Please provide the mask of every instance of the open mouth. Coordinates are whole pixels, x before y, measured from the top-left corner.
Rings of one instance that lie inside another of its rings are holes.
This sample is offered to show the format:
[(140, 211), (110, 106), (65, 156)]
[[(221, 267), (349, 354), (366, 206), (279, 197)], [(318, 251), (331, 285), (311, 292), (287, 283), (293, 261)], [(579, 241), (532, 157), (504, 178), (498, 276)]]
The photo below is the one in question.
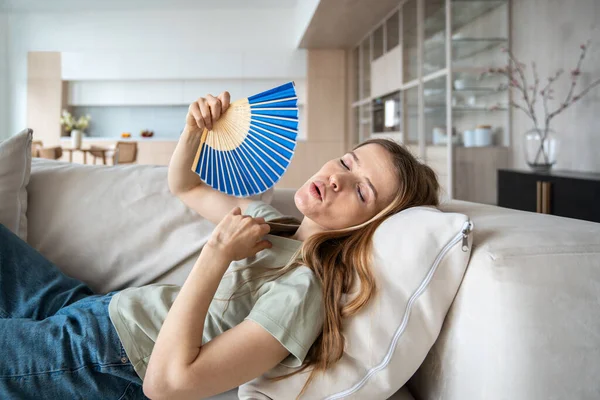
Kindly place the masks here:
[(318, 186), (313, 182), (310, 187), (310, 192), (312, 196), (322, 201), (322, 194)]

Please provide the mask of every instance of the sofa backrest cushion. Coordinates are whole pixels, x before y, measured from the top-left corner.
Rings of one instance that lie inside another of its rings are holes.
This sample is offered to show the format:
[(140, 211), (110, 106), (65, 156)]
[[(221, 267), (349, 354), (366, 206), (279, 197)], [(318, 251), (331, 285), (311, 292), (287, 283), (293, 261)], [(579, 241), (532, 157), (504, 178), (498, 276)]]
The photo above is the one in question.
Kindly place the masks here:
[[(52, 160), (34, 159), (29, 187), (29, 243), (54, 263), (64, 272), (87, 283), (94, 291), (102, 293), (127, 287), (145, 285), (151, 283), (167, 283), (182, 284), (214, 228), (213, 224), (185, 206), (179, 199), (170, 193), (167, 182), (167, 167), (146, 165), (97, 166), (67, 163)], [(272, 195), (270, 191), (263, 194), (263, 201), (268, 201)]]

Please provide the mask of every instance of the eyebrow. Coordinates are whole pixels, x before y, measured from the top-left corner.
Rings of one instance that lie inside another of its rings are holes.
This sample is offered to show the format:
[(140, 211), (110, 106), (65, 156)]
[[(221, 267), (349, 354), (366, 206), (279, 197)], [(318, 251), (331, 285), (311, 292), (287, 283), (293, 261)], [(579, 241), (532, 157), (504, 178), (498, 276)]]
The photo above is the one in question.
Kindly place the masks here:
[[(379, 197), (375, 188), (368, 177), (366, 177), (367, 182), (372, 191), (374, 192), (375, 198)], [(360, 166), (360, 162), (356, 154), (352, 151), (350, 153), (352, 156), (357, 165)]]

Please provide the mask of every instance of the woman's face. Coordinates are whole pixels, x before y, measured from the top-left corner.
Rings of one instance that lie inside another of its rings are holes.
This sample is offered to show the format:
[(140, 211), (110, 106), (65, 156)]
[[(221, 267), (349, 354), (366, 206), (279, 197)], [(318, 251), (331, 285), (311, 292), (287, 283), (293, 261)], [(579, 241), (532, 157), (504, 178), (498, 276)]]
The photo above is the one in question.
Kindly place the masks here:
[(394, 196), (398, 189), (398, 180), (392, 162), (391, 155), (382, 146), (375, 144), (367, 144), (338, 158), (329, 161), (296, 192), (294, 198), (296, 206), (303, 215), (327, 230), (340, 229), (356, 225), (367, 221), (392, 202)]

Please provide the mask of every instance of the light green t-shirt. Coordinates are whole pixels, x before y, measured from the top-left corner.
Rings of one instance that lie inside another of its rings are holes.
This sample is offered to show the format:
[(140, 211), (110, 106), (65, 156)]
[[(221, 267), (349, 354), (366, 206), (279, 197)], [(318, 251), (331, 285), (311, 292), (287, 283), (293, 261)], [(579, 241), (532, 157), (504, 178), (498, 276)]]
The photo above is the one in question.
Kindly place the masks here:
[[(243, 260), (232, 262), (223, 277), (208, 310), (205, 321), (203, 336), (203, 344), (247, 319), (255, 321), (276, 338), (291, 353), (281, 364), (291, 367), (296, 367), (301, 365), (309, 349), (322, 330), (324, 312), (321, 286), (308, 266), (301, 266), (270, 282), (265, 283), (259, 290), (253, 291), (269, 278), (260, 278), (253, 280), (238, 290), (224, 312), (227, 301), (221, 301), (216, 299), (228, 299), (232, 292), (248, 278), (286, 264), (300, 245), (300, 241), (268, 234), (264, 237), (271, 241), (273, 246)], [(160, 329), (180, 289), (178, 285), (155, 284), (136, 288), (129, 288), (115, 294), (109, 303), (109, 315), (132, 365), (140, 377), (144, 379), (149, 359)], [(243, 213), (255, 217), (264, 217), (266, 221), (282, 216), (275, 208), (261, 201), (251, 202)]]

